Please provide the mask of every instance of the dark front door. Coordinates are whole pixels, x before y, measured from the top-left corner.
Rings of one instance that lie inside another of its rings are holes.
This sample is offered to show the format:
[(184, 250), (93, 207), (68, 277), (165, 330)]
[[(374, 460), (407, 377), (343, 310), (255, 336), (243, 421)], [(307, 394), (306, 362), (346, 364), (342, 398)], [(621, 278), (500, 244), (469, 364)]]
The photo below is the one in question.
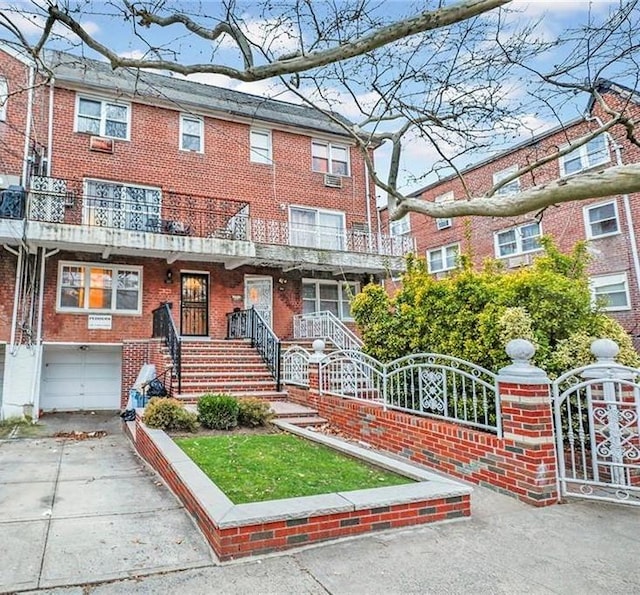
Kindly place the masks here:
[(181, 336), (208, 336), (208, 276), (204, 274), (190, 273), (181, 273)]

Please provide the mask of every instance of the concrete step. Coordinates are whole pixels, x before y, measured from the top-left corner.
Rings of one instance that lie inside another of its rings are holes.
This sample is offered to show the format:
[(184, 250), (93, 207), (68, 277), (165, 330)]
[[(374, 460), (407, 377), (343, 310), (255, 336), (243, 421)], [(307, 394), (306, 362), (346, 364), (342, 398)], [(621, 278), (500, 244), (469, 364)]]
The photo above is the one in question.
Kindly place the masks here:
[(181, 383), (181, 393), (222, 393), (243, 394), (247, 392), (275, 391), (275, 382), (271, 379), (262, 381), (229, 381), (213, 382), (204, 380), (202, 381), (195, 381), (183, 380)]
[(271, 405), (272, 410), (278, 418), (295, 417), (317, 415), (317, 410), (306, 406), (297, 404), (289, 401), (279, 401), (277, 402), (272, 402)]
[(317, 426), (323, 425), (328, 423), (328, 420), (317, 415), (315, 416), (306, 416), (294, 417), (276, 418), (291, 424), (304, 427)]
[[(230, 394), (237, 398), (253, 398), (270, 402), (281, 401), (287, 398), (287, 391), (264, 390), (262, 391), (235, 391), (231, 392), (223, 391), (226, 394)], [(182, 392), (182, 393), (174, 395), (174, 397), (186, 403), (197, 403), (198, 400), (205, 392)]]

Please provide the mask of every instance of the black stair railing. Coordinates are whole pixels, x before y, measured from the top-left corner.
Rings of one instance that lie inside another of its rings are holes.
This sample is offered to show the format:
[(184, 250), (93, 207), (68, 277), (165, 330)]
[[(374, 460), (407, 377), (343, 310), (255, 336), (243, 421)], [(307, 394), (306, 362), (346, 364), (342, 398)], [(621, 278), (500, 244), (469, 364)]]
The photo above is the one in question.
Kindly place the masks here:
[(164, 302), (160, 307), (153, 311), (153, 338), (163, 338), (170, 354), (173, 366), (173, 373), (177, 381), (178, 393), (181, 393), (181, 341), (171, 314), (170, 304)]
[(227, 314), (227, 339), (250, 338), (252, 346), (258, 351), (273, 377), (276, 383), (276, 390), (280, 392), (281, 388), (280, 364), (281, 342), (260, 314), (252, 307), (251, 309), (239, 310)]

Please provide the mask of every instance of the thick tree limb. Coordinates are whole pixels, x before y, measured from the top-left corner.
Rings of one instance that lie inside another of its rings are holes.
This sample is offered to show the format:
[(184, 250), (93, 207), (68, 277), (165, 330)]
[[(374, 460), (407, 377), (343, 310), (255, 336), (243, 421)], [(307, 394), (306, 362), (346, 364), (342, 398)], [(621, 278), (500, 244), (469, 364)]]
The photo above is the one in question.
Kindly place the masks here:
[(398, 201), (396, 209), (391, 213), (391, 220), (398, 220), (410, 211), (424, 214), (437, 218), (444, 218), (475, 215), (484, 216), (507, 217), (520, 215), (533, 211), (537, 211), (556, 204), (580, 200), (640, 192), (640, 162), (636, 164), (617, 166), (594, 172), (589, 172), (568, 178), (563, 178), (548, 184), (537, 186), (509, 196), (489, 197), (481, 197), (444, 203), (435, 203), (413, 198), (405, 198)]
[[(414, 17), (398, 21), (354, 40), (326, 49), (275, 61), (264, 65), (254, 66), (242, 70), (218, 64), (205, 63), (185, 65), (167, 60), (152, 60), (121, 57), (87, 33), (79, 22), (65, 11), (54, 5), (49, 6), (49, 14), (69, 28), (89, 47), (106, 57), (110, 62), (113, 68), (126, 67), (164, 70), (186, 75), (197, 73), (221, 74), (237, 80), (248, 82), (302, 72), (355, 57), (416, 34), (439, 29), (472, 18), (509, 3), (513, 0), (460, 0), (462, 1), (433, 10), (425, 11)], [(198, 35), (198, 29), (195, 25), (191, 30)], [(243, 53), (246, 65), (247, 57)]]

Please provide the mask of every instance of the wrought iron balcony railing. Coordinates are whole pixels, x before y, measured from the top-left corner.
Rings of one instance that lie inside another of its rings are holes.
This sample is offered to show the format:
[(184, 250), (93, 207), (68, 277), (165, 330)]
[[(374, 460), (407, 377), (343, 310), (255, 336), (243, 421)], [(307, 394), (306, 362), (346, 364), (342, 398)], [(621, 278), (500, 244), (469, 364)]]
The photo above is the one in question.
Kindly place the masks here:
[(29, 190), (29, 207), (28, 216), (29, 220), (145, 232), (198, 237), (215, 237), (242, 240), (248, 240), (248, 202), (169, 192), (164, 194), (158, 189), (94, 180), (68, 180), (39, 176), (32, 178)]
[(28, 188), (28, 220), (172, 235), (251, 241), (260, 244), (307, 247), (311, 248), (392, 256), (402, 256), (415, 250), (415, 240), (408, 236), (392, 236), (355, 229), (347, 229), (249, 217), (249, 202), (173, 192), (163, 192), (159, 189), (98, 180), (69, 180), (34, 175)]

